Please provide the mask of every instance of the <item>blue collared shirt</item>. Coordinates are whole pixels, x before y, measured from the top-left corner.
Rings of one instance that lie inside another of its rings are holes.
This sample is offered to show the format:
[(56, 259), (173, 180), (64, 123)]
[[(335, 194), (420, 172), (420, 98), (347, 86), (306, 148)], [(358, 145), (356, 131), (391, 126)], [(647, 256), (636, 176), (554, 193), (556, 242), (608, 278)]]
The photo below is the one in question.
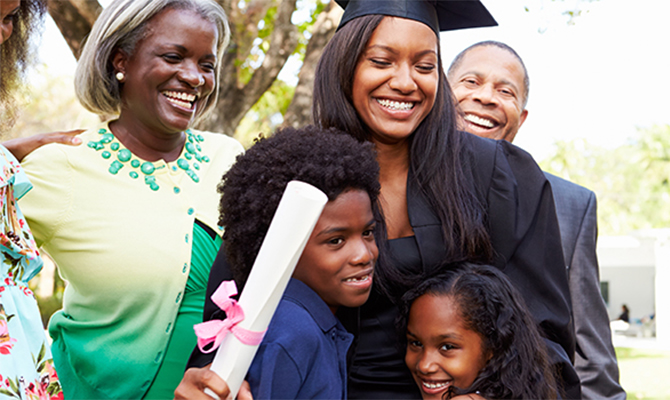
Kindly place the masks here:
[(347, 351), (353, 340), (353, 335), (348, 333), (323, 300), (310, 287), (292, 277), (284, 294), (249, 370), (247, 377), (254, 399), (343, 399), (347, 398), (346, 387), (347, 378), (346, 365)]

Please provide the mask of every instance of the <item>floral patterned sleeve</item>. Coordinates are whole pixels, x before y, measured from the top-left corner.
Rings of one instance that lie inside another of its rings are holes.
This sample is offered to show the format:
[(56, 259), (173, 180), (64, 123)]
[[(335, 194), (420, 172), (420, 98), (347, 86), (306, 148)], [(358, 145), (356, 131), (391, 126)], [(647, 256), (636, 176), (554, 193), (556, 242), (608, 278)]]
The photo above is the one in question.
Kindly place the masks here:
[(36, 300), (27, 282), (40, 271), (43, 262), (25, 218), (17, 204), (17, 200), (30, 189), (31, 185), (20, 165), (8, 151), (0, 146), (0, 211), (2, 220), (0, 233), (0, 398), (45, 399), (62, 399), (62, 392), (56, 373)]

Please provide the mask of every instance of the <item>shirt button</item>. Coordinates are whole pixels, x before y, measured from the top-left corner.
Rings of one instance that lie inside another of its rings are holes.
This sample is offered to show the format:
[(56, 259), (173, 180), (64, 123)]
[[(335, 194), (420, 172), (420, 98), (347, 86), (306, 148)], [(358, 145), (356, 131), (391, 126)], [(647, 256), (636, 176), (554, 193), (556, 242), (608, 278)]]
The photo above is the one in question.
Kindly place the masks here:
[(194, 210), (193, 208), (189, 208), (188, 211), (188, 215), (193, 215), (194, 211)]
[(184, 264), (182, 271), (184, 273), (186, 273), (188, 265), (189, 264), (185, 263)]
[(179, 302), (181, 298), (181, 292), (179, 293), (178, 294), (175, 301), (176, 303), (180, 303)]
[(185, 243), (188, 243), (189, 241), (189, 236), (187, 233), (185, 236)]
[(169, 333), (171, 327), (171, 323), (169, 323), (166, 329), (166, 333)]

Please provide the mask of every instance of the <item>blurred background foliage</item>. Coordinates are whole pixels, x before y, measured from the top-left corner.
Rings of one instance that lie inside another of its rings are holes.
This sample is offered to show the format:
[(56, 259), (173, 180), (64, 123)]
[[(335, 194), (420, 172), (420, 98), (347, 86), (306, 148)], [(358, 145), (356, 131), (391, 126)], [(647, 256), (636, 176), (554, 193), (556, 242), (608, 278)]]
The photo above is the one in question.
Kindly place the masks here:
[(85, 110), (78, 102), (75, 95), (71, 77), (64, 77), (53, 74), (46, 64), (41, 64), (36, 67), (28, 86), (19, 94), (18, 99), (20, 110), (19, 118), (10, 131), (3, 134), (2, 139), (6, 140), (15, 137), (28, 136), (38, 133), (71, 129), (75, 127), (93, 126), (99, 123), (99, 118)]
[(635, 137), (631, 138), (627, 144), (613, 148), (606, 148), (592, 145), (583, 140), (554, 143), (553, 155), (539, 162), (542, 169), (593, 190), (596, 194), (598, 202), (598, 212), (599, 234), (604, 235), (622, 235), (634, 230), (656, 228), (667, 228), (670, 224), (670, 125), (656, 125), (648, 128), (639, 128)]

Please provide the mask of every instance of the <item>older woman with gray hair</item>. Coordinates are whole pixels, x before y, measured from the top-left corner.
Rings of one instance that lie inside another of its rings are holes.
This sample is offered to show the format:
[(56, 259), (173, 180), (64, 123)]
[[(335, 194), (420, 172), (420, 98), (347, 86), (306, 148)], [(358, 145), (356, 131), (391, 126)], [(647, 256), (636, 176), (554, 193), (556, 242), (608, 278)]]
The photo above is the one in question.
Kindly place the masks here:
[(81, 103), (92, 112), (116, 117), (82, 134), (83, 145), (76, 147), (54, 144), (38, 148), (24, 159), (23, 165), (35, 187), (21, 203), (37, 242), (55, 259), (61, 274), (69, 283), (65, 290), (63, 309), (54, 314), (49, 324), (54, 360), (66, 398), (171, 398), (183, 374), (188, 357), (196, 342), (192, 326), (201, 320), (207, 277), (220, 243), (216, 186), (243, 146), (227, 136), (189, 129), (216, 104), (216, 86), (222, 57), (230, 35), (224, 11), (213, 0), (115, 0), (101, 13), (84, 47), (76, 73), (76, 92)]

